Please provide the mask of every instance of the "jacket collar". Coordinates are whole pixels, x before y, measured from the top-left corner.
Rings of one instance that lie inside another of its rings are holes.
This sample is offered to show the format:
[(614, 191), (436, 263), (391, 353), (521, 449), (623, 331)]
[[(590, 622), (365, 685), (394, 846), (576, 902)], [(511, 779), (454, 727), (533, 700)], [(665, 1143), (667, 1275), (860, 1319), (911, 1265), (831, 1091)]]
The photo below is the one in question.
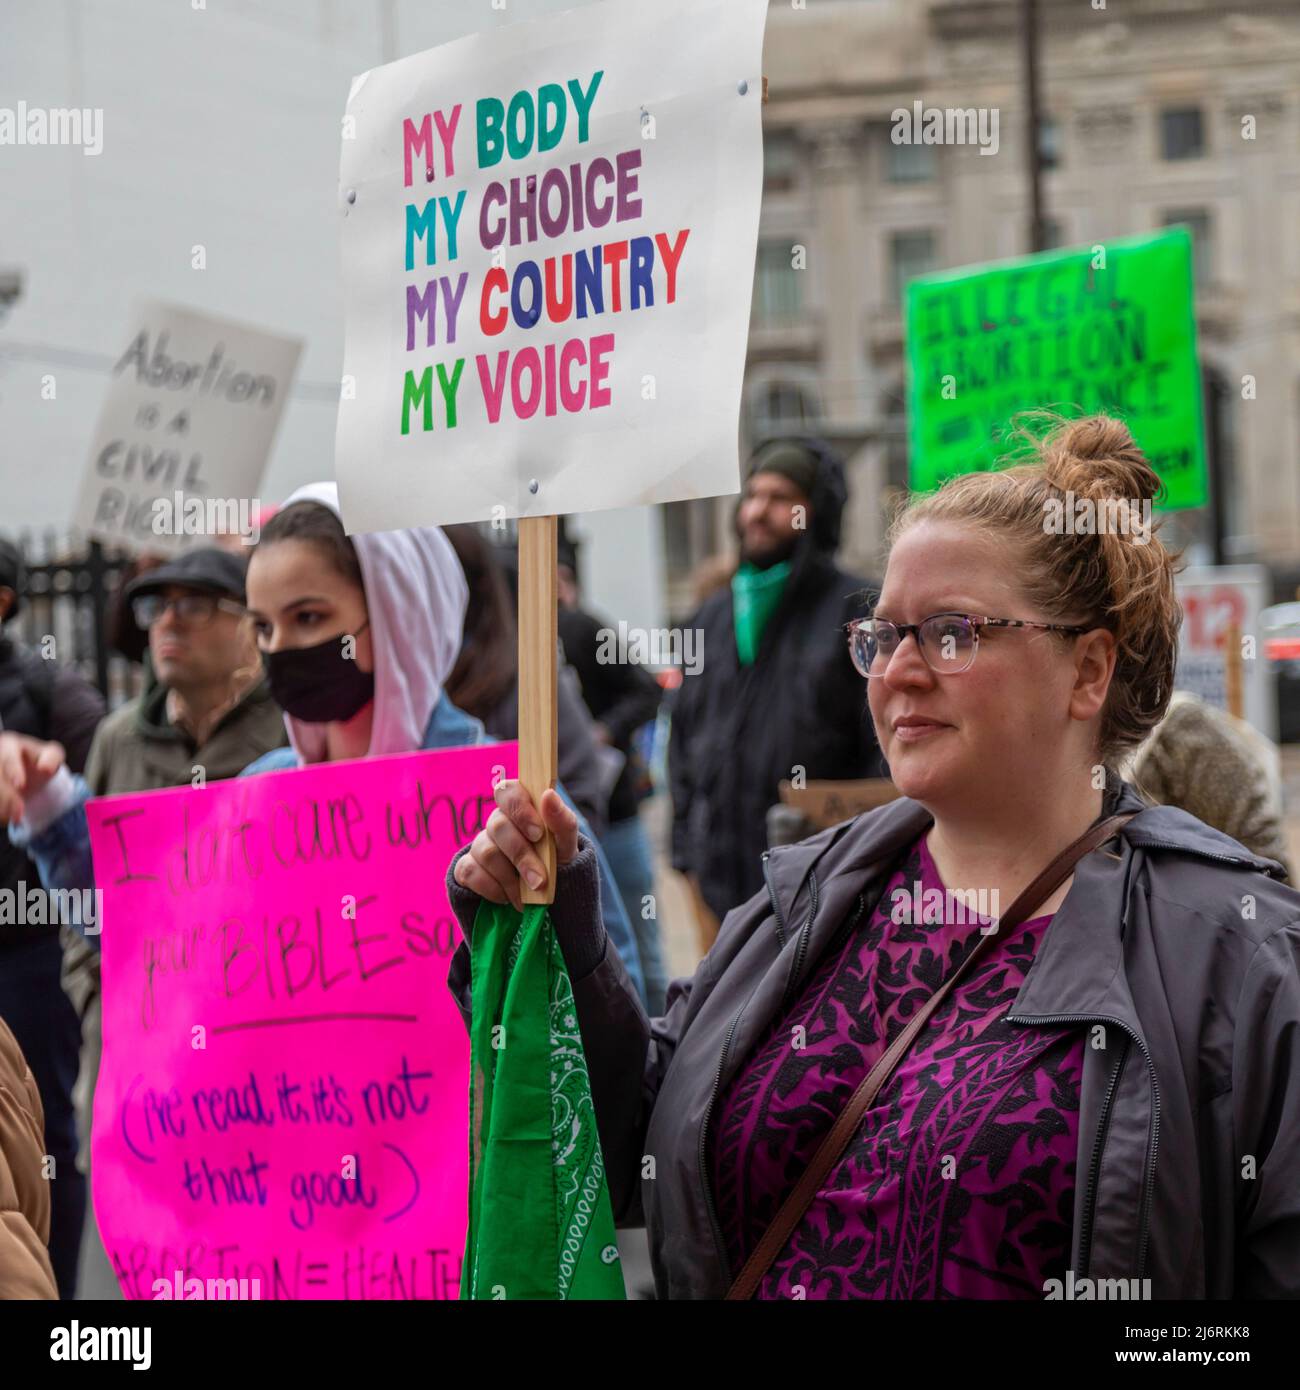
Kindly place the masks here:
[[(1131, 784), (1108, 772), (1103, 814), (1131, 814), (1135, 816), (1121, 832), (1124, 839), (1138, 848), (1182, 853), (1211, 861), (1226, 862), (1285, 881), (1285, 870), (1275, 861), (1256, 855), (1227, 835), (1207, 825), (1177, 807), (1148, 805)], [(934, 822), (932, 815), (920, 804), (904, 796), (875, 811), (864, 813), (829, 834), (839, 839), (843, 846), (842, 860), (836, 863), (835, 872), (859, 871), (900, 853)], [(796, 889), (804, 874), (790, 881), (805, 859), (810, 866), (827, 849), (826, 835), (770, 852), (775, 864), (780, 856), (782, 882)]]
[[(1181, 854), (1286, 879), (1281, 865), (1251, 853), (1242, 845), (1177, 808), (1147, 805), (1131, 785), (1108, 773), (1103, 814), (1134, 814), (1117, 838), (1078, 862), (1070, 892), (1056, 913), (1010, 1015), (1022, 1019), (1070, 1016), (1118, 1018), (1136, 1033), (1136, 1014), (1123, 970), (1123, 940), (1129, 907), (1129, 885), (1137, 861), (1146, 855)], [(786, 923), (797, 923), (796, 904), (814, 867), (825, 899), (832, 882), (847, 876), (858, 891), (864, 881), (883, 887), (887, 869), (934, 821), (928, 810), (913, 800), (902, 798), (804, 842), (771, 850), (769, 880), (772, 894)]]
[(1211, 861), (1227, 861), (1235, 866), (1263, 873), (1282, 882), (1288, 880), (1285, 868), (1276, 861), (1256, 854), (1226, 834), (1203, 823), (1180, 808), (1169, 806), (1146, 807), (1139, 799), (1140, 813), (1122, 833), (1133, 844), (1144, 849), (1177, 851)]
[(443, 748), (471, 746), (490, 741), (481, 722), (455, 705), (444, 691), (440, 696), (430, 716), (421, 746), (426, 750)]
[[(168, 713), (167, 700), (171, 688), (157, 681), (146, 689), (140, 698), (135, 717), (136, 728), (145, 739), (156, 741), (179, 741), (193, 745), (193, 740), (187, 732), (173, 723)], [(205, 747), (230, 723), (241, 717), (246, 710), (271, 699), (269, 682), (264, 673), (259, 679), (247, 686), (236, 701), (221, 717), (209, 732)]]
[(1116, 839), (1078, 862), (1070, 892), (1054, 917), (1009, 1017), (1020, 1020), (1077, 1015), (1119, 1019), (1136, 1038), (1142, 1036), (1124, 968), (1124, 940), (1132, 910), (1144, 910), (1131, 889), (1135, 874), (1145, 871), (1145, 863), (1171, 853), (1285, 880), (1285, 870), (1274, 861), (1255, 855), (1230, 837), (1176, 807), (1147, 805), (1131, 785), (1122, 782), (1117, 796), (1108, 783), (1107, 814), (1135, 812)]

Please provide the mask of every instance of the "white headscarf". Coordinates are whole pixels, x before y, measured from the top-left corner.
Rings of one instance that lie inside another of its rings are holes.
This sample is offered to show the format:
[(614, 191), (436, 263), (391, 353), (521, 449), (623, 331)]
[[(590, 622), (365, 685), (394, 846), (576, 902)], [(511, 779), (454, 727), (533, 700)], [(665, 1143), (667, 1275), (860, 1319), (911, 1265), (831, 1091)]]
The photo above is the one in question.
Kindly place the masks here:
[[(359, 560), (369, 618), (375, 681), (373, 719), (368, 756), (414, 752), (421, 747), (428, 722), (459, 653), (468, 598), (467, 582), (452, 545), (440, 528), (427, 527), (385, 532), (360, 533), (351, 537)], [(291, 744), (302, 762), (315, 763), (325, 760), (325, 727), (284, 715)], [(298, 501), (320, 502), (342, 518), (335, 482), (320, 482), (301, 486), (284, 501), (284, 508)]]

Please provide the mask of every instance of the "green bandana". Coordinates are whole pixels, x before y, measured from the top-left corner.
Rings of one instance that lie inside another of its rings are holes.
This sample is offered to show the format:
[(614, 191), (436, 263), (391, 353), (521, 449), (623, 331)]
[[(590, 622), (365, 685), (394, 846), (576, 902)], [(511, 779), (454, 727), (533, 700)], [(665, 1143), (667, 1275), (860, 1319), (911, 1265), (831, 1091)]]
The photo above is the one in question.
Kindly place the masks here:
[(476, 915), (471, 954), (472, 982), (469, 1223), (460, 1297), (467, 1299), (625, 1299), (625, 1293), (587, 1069), (568, 972), (546, 907), (529, 905), (522, 915), (509, 906), (482, 902)]
[(741, 564), (732, 580), (734, 627), (738, 654), (742, 665), (753, 665), (766, 624), (779, 604), (791, 571), (791, 561), (787, 560), (762, 571), (748, 562)]

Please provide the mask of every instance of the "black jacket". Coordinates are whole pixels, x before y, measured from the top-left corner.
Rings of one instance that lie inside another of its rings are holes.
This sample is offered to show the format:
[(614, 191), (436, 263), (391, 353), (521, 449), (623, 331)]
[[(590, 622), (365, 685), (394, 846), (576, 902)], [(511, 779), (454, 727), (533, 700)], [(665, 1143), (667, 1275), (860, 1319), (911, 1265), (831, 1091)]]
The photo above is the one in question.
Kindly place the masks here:
[[(1076, 1280), (1149, 1279), (1152, 1298), (1300, 1298), (1300, 894), (1281, 883), (1282, 870), (1179, 809), (1144, 806), (1130, 786), (1110, 783), (1105, 813), (1139, 811), (1112, 842), (1082, 858), (1007, 1018), (1029, 1029), (1073, 1022), (1086, 1029), (1070, 1266)], [(582, 853), (558, 875), (552, 920), (569, 964), (615, 1216), (628, 1225), (645, 1216), (660, 1297), (720, 1298), (733, 1276), (722, 1247), (704, 1154), (715, 1099), (817, 963), (861, 895), (874, 905), (900, 859), (932, 819), (917, 802), (901, 799), (802, 842), (770, 851), (765, 889), (731, 914), (693, 978), (671, 984), (666, 1015), (650, 1021), (602, 933), (593, 853)], [(449, 983), (463, 1012), (470, 1010), (468, 954), (463, 943), (452, 962)], [(450, 900), (468, 936), (478, 900), (448, 877)]]
[(761, 887), (760, 857), (766, 848), (766, 811), (779, 800), (779, 783), (803, 770), (805, 779), (855, 779), (882, 775), (884, 770), (867, 709), (865, 680), (852, 668), (844, 626), (854, 617), (865, 616), (869, 582), (843, 572), (834, 563), (846, 493), (840, 464), (819, 445), (819, 470), (811, 501), (811, 526), (799, 539), (782, 601), (764, 629), (754, 665), (742, 667), (736, 650), (731, 588), (712, 594), (688, 624), (703, 631), (699, 674), (684, 674), (672, 706), (669, 769), (673, 805), (672, 866), (697, 875), (704, 899), (719, 919)]
[[(557, 672), (557, 777), (597, 838), (601, 838), (608, 826), (609, 794), (613, 779), (603, 761), (603, 750), (594, 733), (592, 715), (582, 699), (577, 676), (562, 662)], [(493, 738), (505, 741), (518, 739), (518, 684), (516, 680), (495, 708), (482, 717), (483, 726)]]
[[(5, 636), (0, 636), (0, 729), (62, 743), (70, 770), (79, 773), (84, 769), (94, 734), (106, 707), (100, 691), (76, 673)], [(41, 881), (36, 865), (24, 851), (13, 846), (0, 826), (0, 887), (16, 890), (21, 882), (27, 888), (39, 888)], [(58, 925), (11, 924), (0, 930), (0, 948), (22, 944), (38, 937), (58, 936)]]
[(580, 680), (582, 697), (595, 720), (599, 721), (610, 735), (611, 745), (627, 759), (609, 796), (609, 822), (613, 824), (635, 817), (641, 797), (637, 783), (646, 775), (644, 765), (632, 749), (632, 737), (639, 728), (655, 718), (663, 693), (655, 678), (643, 667), (631, 661), (601, 659), (604, 643), (600, 634), (611, 627), (581, 608), (559, 608), (558, 631), (567, 661)]

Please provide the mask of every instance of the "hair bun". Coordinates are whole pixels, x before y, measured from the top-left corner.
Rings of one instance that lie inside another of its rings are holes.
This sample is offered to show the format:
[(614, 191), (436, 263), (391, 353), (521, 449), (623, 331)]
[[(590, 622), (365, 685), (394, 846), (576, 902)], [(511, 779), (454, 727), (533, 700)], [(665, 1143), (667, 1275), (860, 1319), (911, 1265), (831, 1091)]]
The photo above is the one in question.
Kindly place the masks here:
[(1060, 423), (1040, 443), (1040, 457), (1049, 483), (1062, 491), (1085, 497), (1112, 497), (1142, 501), (1157, 499), (1163, 485), (1126, 425), (1121, 420), (1104, 415), (1093, 415)]

